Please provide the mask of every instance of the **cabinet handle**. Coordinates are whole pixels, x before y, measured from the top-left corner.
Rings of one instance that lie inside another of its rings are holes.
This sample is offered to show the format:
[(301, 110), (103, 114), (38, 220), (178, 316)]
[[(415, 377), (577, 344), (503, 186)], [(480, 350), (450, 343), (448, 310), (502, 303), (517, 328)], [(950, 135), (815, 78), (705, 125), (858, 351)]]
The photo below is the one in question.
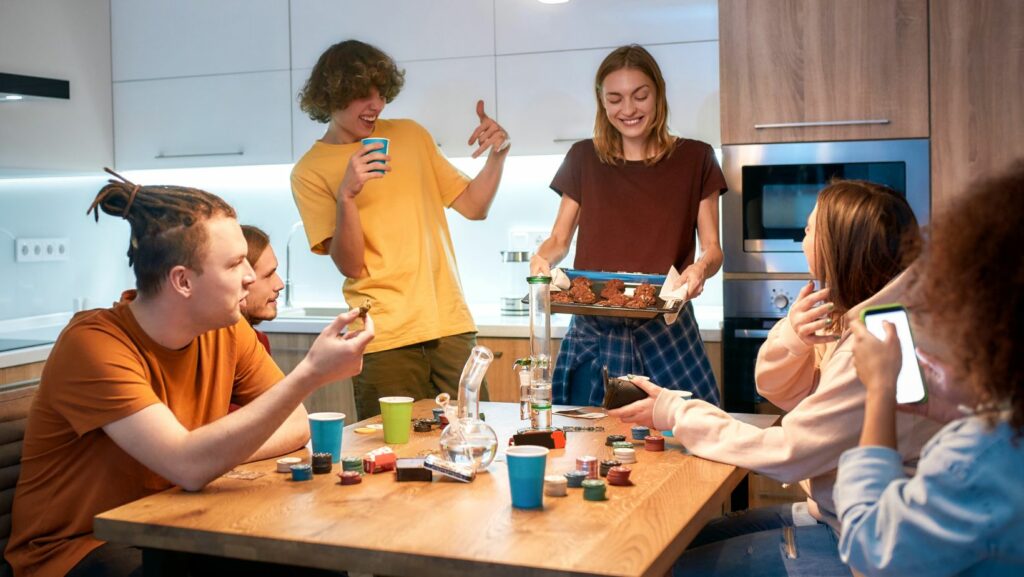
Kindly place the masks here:
[(502, 358), (504, 353), (503, 351), (494, 351), (493, 354), (494, 358)]
[(756, 339), (760, 338), (763, 339), (768, 337), (770, 331), (766, 329), (736, 329), (734, 332), (734, 338)]
[(581, 137), (567, 138), (557, 137), (553, 139), (553, 143), (562, 143), (571, 142), (573, 143), (582, 140), (584, 140), (589, 137)]
[(185, 158), (206, 157), (231, 156), (240, 156), (244, 155), (244, 150), (240, 150), (236, 151), (224, 152), (200, 153), (168, 154), (160, 153), (153, 158), (157, 159), (166, 159)]
[(867, 125), (881, 125), (890, 123), (890, 119), (865, 119), (863, 120), (845, 120), (827, 121), (805, 122), (777, 123), (754, 124), (754, 128), (758, 130), (764, 129), (781, 128), (796, 128), (809, 127), (832, 126)]

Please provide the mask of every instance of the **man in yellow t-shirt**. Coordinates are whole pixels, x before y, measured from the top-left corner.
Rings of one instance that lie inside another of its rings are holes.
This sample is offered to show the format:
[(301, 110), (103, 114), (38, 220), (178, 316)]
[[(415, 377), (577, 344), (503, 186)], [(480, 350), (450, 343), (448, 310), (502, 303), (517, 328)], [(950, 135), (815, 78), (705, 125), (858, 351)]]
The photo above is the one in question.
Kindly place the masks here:
[[(473, 157), (490, 150), (485, 166), (473, 180), (449, 164), (426, 129), (411, 120), (380, 120), (382, 108), (399, 94), (404, 76), (389, 56), (372, 46), (351, 39), (330, 47), (319, 59), (301, 93), (301, 108), (315, 120), (328, 124), (326, 132), (296, 164), (291, 177), (293, 194), (313, 253), (328, 255), (345, 278), (343, 293), (352, 309), (370, 300), (378, 336), (367, 349), (362, 373), (354, 378), (356, 407), (360, 420), (379, 413), (378, 397), (397, 395), (428, 399), (443, 391), (455, 395), (461, 369), (475, 343), (475, 326), (463, 296), (444, 209), (450, 207), (471, 220), (485, 219), (496, 192), (510, 141), (505, 130), (485, 114), (482, 100), (476, 105), (480, 123), (468, 141), (479, 146)], [(362, 145), (362, 138), (389, 138), (388, 155), (379, 143)]]

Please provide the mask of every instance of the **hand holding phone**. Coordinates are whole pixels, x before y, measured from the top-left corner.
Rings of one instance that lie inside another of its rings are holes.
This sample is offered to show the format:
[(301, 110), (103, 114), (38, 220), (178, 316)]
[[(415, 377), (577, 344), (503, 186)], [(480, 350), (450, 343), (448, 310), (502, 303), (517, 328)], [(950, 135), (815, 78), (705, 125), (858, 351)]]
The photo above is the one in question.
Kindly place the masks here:
[(885, 341), (887, 337), (883, 323), (887, 321), (895, 326), (895, 336), (899, 339), (901, 364), (896, 381), (896, 399), (899, 404), (922, 403), (927, 397), (925, 384), (917, 359), (908, 316), (905, 308), (900, 303), (866, 308), (861, 314), (861, 319), (869, 332), (879, 340)]

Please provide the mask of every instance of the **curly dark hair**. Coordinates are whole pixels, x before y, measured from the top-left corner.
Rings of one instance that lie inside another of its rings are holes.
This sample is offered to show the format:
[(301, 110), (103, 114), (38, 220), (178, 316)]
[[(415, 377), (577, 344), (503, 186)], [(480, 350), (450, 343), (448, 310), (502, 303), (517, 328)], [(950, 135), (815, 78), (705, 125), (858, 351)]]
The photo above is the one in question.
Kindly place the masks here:
[(992, 423), (996, 419), (998, 411), (1008, 403), (1011, 411), (1010, 422), (1018, 438), (1024, 434), (1024, 348), (1024, 260), (1021, 250), (1024, 242), (1024, 159), (1020, 159), (1004, 174), (970, 187), (951, 202), (933, 221), (922, 262), (922, 279), (916, 286), (936, 332), (944, 336), (954, 371), (977, 394)]
[(346, 40), (330, 47), (320, 56), (299, 96), (300, 108), (314, 120), (323, 123), (329, 122), (333, 111), (345, 108), (353, 101), (368, 96), (373, 87), (388, 104), (397, 97), (404, 83), (404, 70), (400, 70), (392, 58), (374, 46), (355, 40)]

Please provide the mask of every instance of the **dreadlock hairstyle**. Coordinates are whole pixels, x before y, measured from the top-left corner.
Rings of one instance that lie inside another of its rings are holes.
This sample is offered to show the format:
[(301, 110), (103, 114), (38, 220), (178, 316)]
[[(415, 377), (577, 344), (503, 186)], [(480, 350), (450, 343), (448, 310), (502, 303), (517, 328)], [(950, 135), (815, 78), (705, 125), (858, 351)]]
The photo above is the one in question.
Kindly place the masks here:
[(207, 233), (205, 227), (195, 225), (215, 216), (237, 218), (234, 209), (220, 197), (198, 189), (176, 186), (142, 186), (129, 181), (110, 169), (105, 167), (106, 172), (116, 177), (100, 190), (87, 211), (93, 213), (98, 223), (100, 209), (110, 215), (123, 218), (131, 224), (131, 235), (127, 255), (136, 277), (136, 288), (141, 296), (155, 295), (169, 272), (175, 266), (182, 265), (201, 274), (202, 249), (207, 243)]

